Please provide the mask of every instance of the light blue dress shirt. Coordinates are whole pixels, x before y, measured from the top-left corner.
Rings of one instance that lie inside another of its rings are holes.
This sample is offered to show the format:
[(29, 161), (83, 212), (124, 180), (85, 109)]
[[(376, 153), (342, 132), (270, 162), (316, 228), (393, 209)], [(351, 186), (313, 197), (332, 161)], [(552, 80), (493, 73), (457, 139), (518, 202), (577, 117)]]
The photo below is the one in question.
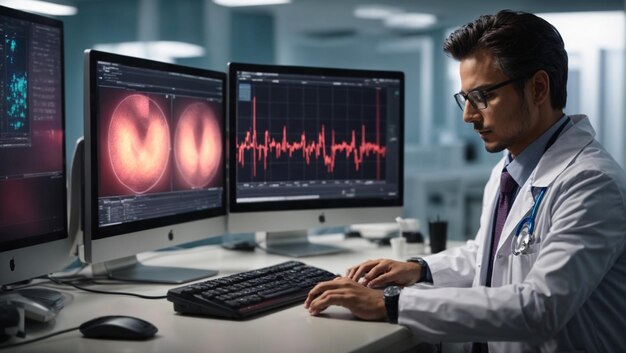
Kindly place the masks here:
[(560, 133), (561, 134), (571, 126), (568, 116), (564, 114), (560, 119), (547, 130), (543, 134), (524, 149), (519, 155), (514, 158), (508, 152), (508, 162), (504, 164), (506, 169), (516, 182), (518, 186), (518, 190), (528, 179), (546, 150), (547, 144), (550, 142), (551, 138), (563, 124), (569, 122), (568, 126), (565, 126)]

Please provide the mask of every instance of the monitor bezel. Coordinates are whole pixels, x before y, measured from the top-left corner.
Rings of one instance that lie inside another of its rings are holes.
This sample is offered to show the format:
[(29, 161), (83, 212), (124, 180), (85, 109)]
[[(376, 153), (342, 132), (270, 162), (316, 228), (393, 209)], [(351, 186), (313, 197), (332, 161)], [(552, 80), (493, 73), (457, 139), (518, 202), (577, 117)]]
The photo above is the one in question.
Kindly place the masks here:
[(395, 79), (399, 80), (403, 94), (400, 95), (400, 115), (398, 123), (398, 150), (399, 158), (404, 158), (404, 98), (405, 84), (404, 73), (398, 71), (350, 69), (344, 68), (314, 67), (259, 64), (232, 62), (228, 64), (229, 128), (228, 142), (229, 168), (228, 174), (229, 192), (229, 213), (238, 213), (299, 210), (349, 209), (356, 208), (388, 207), (393, 208), (402, 207), (404, 195), (404, 184), (403, 180), (404, 166), (403, 160), (399, 162), (398, 175), (398, 198), (393, 199), (363, 198), (330, 200), (326, 199), (271, 202), (249, 202), (241, 203), (237, 202), (236, 188), (237, 182), (236, 178), (237, 168), (235, 139), (236, 135), (236, 122), (237, 106), (236, 93), (237, 71), (252, 71), (285, 74), (319, 75), (364, 78), (374, 78)]
[[(98, 62), (108, 62), (127, 66), (188, 75), (207, 77), (212, 79), (221, 80), (224, 96), (221, 105), (224, 118), (226, 113), (226, 74), (221, 72), (179, 65), (94, 50), (86, 50), (84, 54), (86, 95), (85, 100), (85, 224), (85, 237), (86, 253), (93, 255), (91, 242), (126, 235), (137, 235), (152, 231), (159, 232), (165, 231), (167, 236), (167, 229), (180, 228), (181, 224), (213, 219), (219, 217), (225, 217), (227, 212), (226, 199), (226, 168), (222, 168), (221, 176), (222, 186), (222, 205), (216, 208), (138, 221), (124, 224), (100, 227), (98, 223), (98, 150), (96, 138), (98, 129), (97, 124), (98, 120), (97, 69)], [(222, 150), (226, 152), (226, 119), (223, 119), (221, 128), (222, 136)], [(205, 238), (215, 234), (223, 234), (226, 229), (217, 229), (215, 233), (208, 229), (205, 235), (200, 237), (194, 235), (192, 240)], [(161, 243), (165, 246), (169, 245), (165, 236), (165, 240), (154, 240)], [(137, 253), (132, 249), (128, 249), (127, 254)], [(146, 248), (142, 251), (154, 250)], [(170, 238), (171, 243), (175, 242)]]
[[(7, 284), (28, 279), (62, 269), (74, 260), (70, 255), (72, 242), (68, 233), (67, 184), (68, 178), (66, 170), (67, 165), (65, 91), (65, 56), (64, 23), (60, 20), (3, 6), (0, 6), (3, 16), (59, 29), (60, 49), (60, 77), (61, 97), (60, 101), (61, 119), (61, 128), (63, 132), (62, 144), (62, 176), (63, 180), (62, 201), (59, 205), (63, 214), (63, 229), (48, 233), (30, 237), (24, 240), (18, 240), (4, 245), (0, 252), (0, 284)], [(8, 262), (8, 266), (4, 265)]]

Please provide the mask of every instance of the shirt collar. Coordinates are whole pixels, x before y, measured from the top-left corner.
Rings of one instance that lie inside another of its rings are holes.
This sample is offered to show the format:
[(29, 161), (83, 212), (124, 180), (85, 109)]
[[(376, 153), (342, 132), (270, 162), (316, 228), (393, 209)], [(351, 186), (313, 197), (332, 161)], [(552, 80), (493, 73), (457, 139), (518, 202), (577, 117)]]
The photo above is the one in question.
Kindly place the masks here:
[(564, 114), (561, 118), (539, 137), (523, 150), (517, 157), (513, 159), (510, 153), (507, 153), (507, 158), (505, 163), (505, 167), (509, 173), (520, 187), (525, 184), (541, 158), (547, 147), (547, 145), (551, 138), (559, 128), (567, 120), (567, 116)]

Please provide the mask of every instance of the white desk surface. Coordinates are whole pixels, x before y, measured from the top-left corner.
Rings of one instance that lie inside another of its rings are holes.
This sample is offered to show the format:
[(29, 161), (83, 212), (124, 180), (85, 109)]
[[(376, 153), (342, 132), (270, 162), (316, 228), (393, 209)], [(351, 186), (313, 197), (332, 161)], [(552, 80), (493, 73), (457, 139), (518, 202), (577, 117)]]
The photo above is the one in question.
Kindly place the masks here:
[[(313, 317), (300, 305), (243, 321), (234, 321), (181, 315), (174, 312), (172, 303), (166, 300), (148, 300), (127, 296), (94, 294), (68, 287), (54, 287), (65, 294), (68, 300), (65, 307), (50, 324), (27, 324), (27, 339), (77, 326), (93, 318), (106, 315), (131, 315), (147, 320), (159, 328), (156, 338), (146, 341), (121, 341), (88, 339), (83, 337), (78, 330), (12, 349), (11, 352), (83, 352), (87, 353), (108, 352), (161, 352), (165, 353), (212, 352), (309, 352), (313, 353), (348, 352), (402, 352), (418, 344), (409, 331), (404, 327), (383, 322), (368, 322), (355, 319), (348, 310), (340, 307), (332, 307), (321, 316)], [(161, 265), (217, 269), (222, 276), (267, 266), (286, 261), (291, 258), (266, 253), (259, 249), (253, 252), (228, 251), (218, 246), (204, 246), (187, 250), (141, 254), (139, 258), (147, 265)], [(335, 255), (308, 257), (299, 259), (308, 264), (343, 274), (346, 268), (368, 259), (384, 257), (392, 258), (391, 247), (379, 247), (363, 239), (351, 239), (339, 242), (339, 237), (313, 237), (316, 242), (333, 243), (348, 248), (351, 252)], [(129, 284), (95, 285), (89, 288), (114, 291), (126, 291), (148, 295), (165, 295), (168, 289), (179, 285)], [(9, 342), (17, 342), (21, 339), (14, 338)]]

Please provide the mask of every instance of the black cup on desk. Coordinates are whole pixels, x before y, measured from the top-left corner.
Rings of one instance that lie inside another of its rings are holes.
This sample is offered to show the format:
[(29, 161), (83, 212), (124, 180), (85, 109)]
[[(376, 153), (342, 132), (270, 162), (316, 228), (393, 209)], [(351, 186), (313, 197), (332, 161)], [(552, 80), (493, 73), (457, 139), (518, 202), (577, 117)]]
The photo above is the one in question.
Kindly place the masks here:
[(442, 251), (446, 249), (447, 235), (447, 221), (438, 220), (429, 221), (429, 234), (431, 253), (434, 254)]

